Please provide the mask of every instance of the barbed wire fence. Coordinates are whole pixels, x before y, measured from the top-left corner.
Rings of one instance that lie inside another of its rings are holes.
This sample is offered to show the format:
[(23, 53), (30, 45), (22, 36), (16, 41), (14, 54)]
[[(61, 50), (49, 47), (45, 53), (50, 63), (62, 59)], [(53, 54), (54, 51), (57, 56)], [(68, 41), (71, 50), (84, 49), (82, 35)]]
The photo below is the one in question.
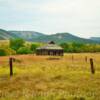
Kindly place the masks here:
[[(99, 61), (94, 59), (95, 58), (91, 58), (87, 56), (84, 56), (81, 60), (81, 56), (80, 59), (73, 55), (68, 57), (71, 57), (69, 58), (65, 58), (66, 62), (69, 62), (69, 66), (72, 67), (76, 67), (74, 68), (80, 67), (84, 67), (84, 66), (89, 68), (91, 73), (91, 74), (95, 74), (96, 70), (96, 66), (94, 62), (98, 62), (99, 64)], [(23, 60), (13, 57), (10, 57), (6, 60), (4, 60), (0, 61), (0, 67), (5, 67), (5, 69), (8, 65), (9, 69), (9, 74), (11, 78), (13, 75), (13, 68), (15, 64), (15, 63), (19, 66), (24, 66), (22, 67), (29, 66), (33, 66), (30, 64), (27, 65), (23, 63)], [(83, 63), (87, 65), (83, 65), (79, 63), (81, 62), (85, 62)]]

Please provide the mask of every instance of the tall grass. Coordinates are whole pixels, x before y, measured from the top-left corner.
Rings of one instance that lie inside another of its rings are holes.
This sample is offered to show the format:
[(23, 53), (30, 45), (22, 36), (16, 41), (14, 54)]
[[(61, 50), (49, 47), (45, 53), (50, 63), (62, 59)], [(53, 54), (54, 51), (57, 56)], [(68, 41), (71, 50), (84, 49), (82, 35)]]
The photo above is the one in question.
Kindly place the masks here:
[[(15, 62), (13, 63), (14, 69), (14, 75), (11, 79), (9, 76), (9, 64), (7, 63), (8, 59), (8, 57), (2, 58), (0, 58), (1, 63), (0, 66), (0, 100), (100, 100), (100, 60), (99, 62), (100, 58), (99, 59), (100, 54), (65, 54), (66, 55), (62, 58), (58, 59), (47, 59), (50, 57), (44, 56), (35, 56), (31, 55), (15, 56), (15, 58), (21, 60), (21, 62)], [(91, 58), (91, 56), (94, 60), (94, 64), (96, 69), (96, 74), (94, 75), (91, 74), (90, 69), (89, 58)], [(89, 57), (88, 58), (88, 62), (85, 61), (85, 56)], [(72, 61), (72, 55), (74, 56), (74, 61)]]

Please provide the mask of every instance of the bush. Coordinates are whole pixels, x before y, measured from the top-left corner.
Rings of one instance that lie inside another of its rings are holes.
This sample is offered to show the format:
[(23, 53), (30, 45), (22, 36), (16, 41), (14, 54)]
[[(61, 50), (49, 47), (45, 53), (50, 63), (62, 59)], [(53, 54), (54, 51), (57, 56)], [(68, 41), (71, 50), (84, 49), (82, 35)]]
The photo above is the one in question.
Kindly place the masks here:
[(16, 51), (21, 47), (25, 47), (24, 46), (25, 41), (22, 39), (11, 39), (10, 42), (10, 48), (11, 48)]
[(74, 42), (70, 43), (63, 43), (59, 45), (64, 49), (64, 52), (72, 52), (76, 53), (87, 52), (100, 52), (100, 44), (89, 44), (79, 43)]
[(7, 54), (5, 49), (0, 48), (0, 56), (6, 56)]
[(16, 51), (10, 48), (7, 48), (6, 51), (7, 55), (15, 55), (16, 53)]
[(31, 47), (31, 52), (32, 50), (34, 54), (36, 52), (36, 48), (39, 47), (39, 44), (32, 44)]
[(3, 56), (16, 54), (16, 51), (12, 50), (14, 49), (8, 48), (0, 48), (0, 56)]
[(17, 50), (17, 54), (31, 54), (32, 52), (29, 48), (25, 47), (22, 47)]

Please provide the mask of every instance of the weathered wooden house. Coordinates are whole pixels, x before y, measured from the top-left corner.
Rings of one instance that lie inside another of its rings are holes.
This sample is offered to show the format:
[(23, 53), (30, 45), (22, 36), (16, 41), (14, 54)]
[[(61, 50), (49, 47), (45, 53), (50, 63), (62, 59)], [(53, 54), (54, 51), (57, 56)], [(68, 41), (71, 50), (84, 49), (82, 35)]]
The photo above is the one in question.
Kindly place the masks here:
[(38, 48), (36, 50), (36, 54), (39, 55), (44, 55), (57, 56), (63, 56), (63, 52), (64, 54), (63, 49), (63, 48), (59, 46), (52, 41), (50, 42), (46, 45)]

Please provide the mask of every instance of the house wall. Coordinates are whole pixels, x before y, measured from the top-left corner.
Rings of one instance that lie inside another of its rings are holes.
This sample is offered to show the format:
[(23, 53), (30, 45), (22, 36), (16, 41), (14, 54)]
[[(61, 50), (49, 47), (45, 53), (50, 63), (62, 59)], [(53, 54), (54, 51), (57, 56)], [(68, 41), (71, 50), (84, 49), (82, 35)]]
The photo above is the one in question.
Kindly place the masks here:
[(39, 55), (46, 55), (59, 56), (63, 56), (63, 50), (48, 50), (40, 49), (36, 51), (36, 54)]

